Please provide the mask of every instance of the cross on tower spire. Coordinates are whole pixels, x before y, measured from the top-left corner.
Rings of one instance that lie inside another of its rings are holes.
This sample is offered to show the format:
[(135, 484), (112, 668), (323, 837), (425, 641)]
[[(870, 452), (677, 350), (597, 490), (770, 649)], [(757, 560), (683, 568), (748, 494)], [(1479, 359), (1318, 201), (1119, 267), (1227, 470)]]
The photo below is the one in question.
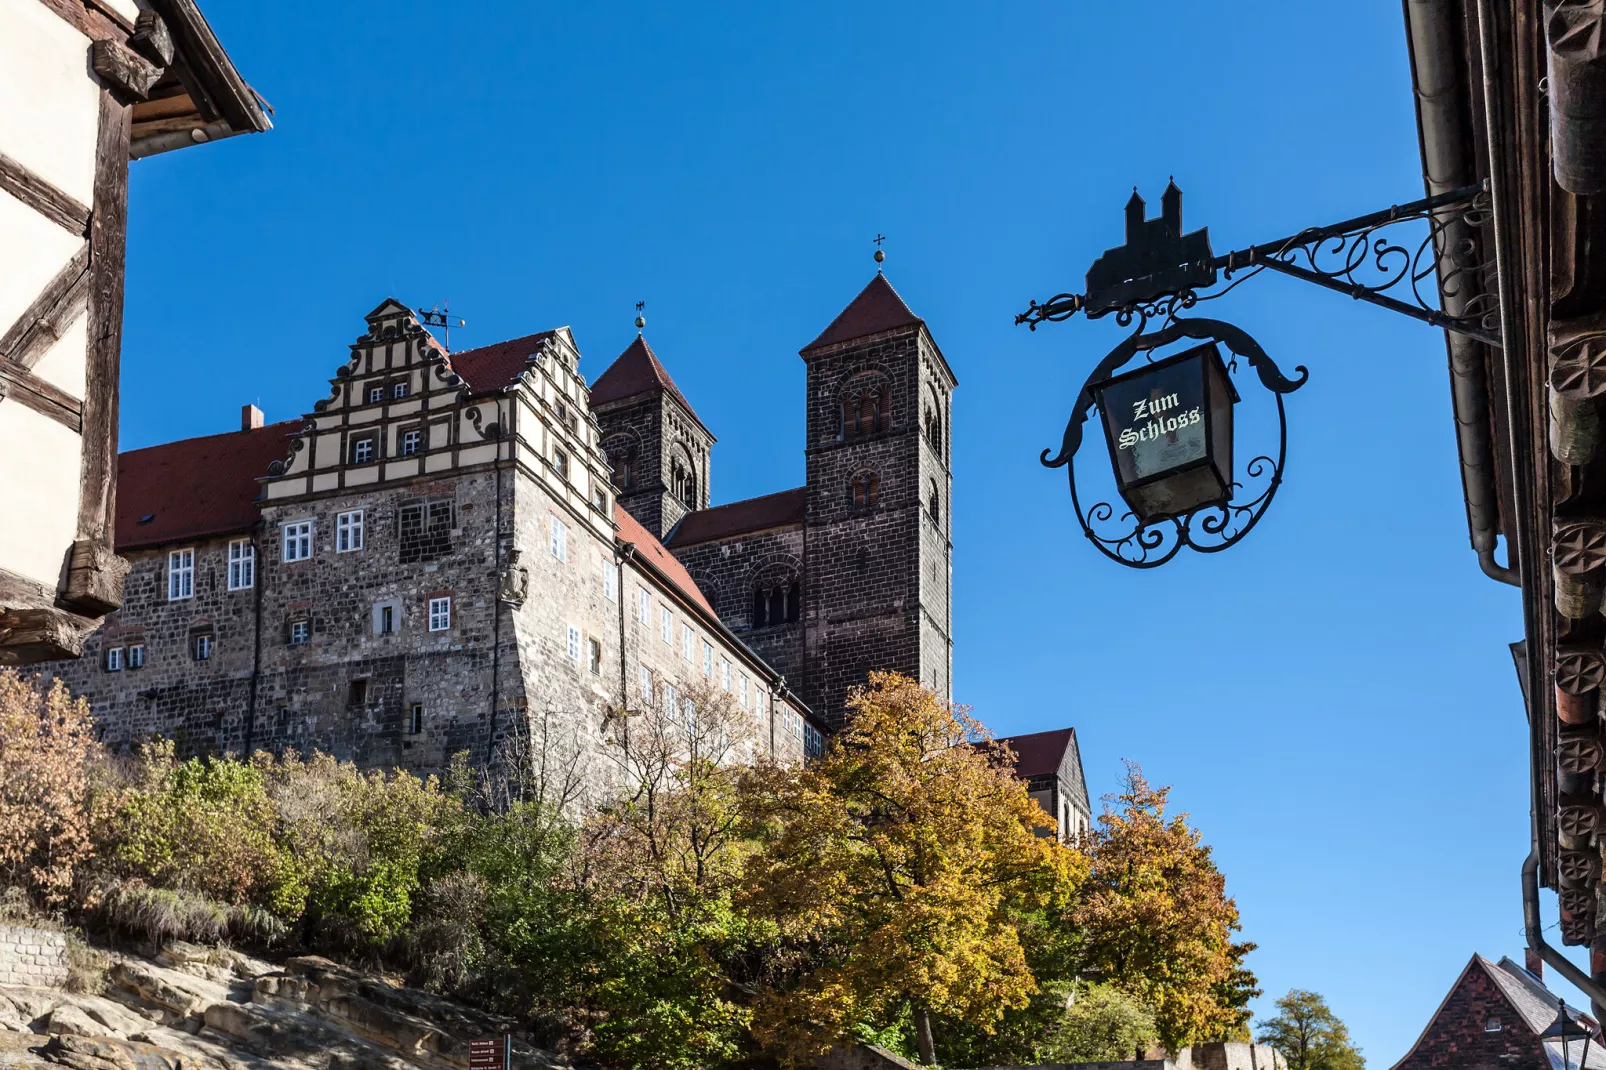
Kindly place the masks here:
[(882, 270), (879, 266), (885, 261), (885, 251), (881, 248), (882, 244), (886, 239), (885, 235), (878, 232), (876, 236), (873, 240), (877, 248), (874, 254), (874, 259), (878, 266), (878, 274)]

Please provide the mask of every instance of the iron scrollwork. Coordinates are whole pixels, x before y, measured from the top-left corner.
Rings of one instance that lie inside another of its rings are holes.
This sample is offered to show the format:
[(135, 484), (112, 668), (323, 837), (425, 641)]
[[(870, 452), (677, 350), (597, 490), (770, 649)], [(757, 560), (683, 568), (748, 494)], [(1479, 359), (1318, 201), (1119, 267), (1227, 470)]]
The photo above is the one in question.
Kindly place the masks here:
[[(1185, 546), (1206, 553), (1220, 552), (1248, 535), (1269, 506), (1281, 482), (1286, 454), (1286, 420), (1282, 397), (1304, 385), (1310, 375), (1304, 366), (1296, 366), (1296, 378), (1287, 378), (1257, 342), (1242, 329), (1217, 319), (1172, 318), (1154, 333), (1143, 333), (1143, 323), (1101, 361), (1084, 383), (1066, 427), (1058, 456), (1044, 449), (1039, 460), (1046, 468), (1066, 467), (1073, 506), (1085, 535), (1104, 555), (1124, 566), (1147, 569), (1166, 563)], [(1204, 506), (1184, 515), (1143, 525), (1130, 510), (1123, 512), (1106, 500), (1084, 509), (1077, 487), (1074, 457), (1081, 444), (1088, 415), (1095, 406), (1094, 387), (1141, 354), (1152, 360), (1152, 352), (1181, 338), (1216, 340), (1234, 354), (1233, 366), (1243, 357), (1275, 400), (1278, 419), (1278, 442), (1275, 456), (1263, 453), (1252, 458), (1244, 468), (1246, 481), (1234, 481), (1232, 499), (1224, 504)]]

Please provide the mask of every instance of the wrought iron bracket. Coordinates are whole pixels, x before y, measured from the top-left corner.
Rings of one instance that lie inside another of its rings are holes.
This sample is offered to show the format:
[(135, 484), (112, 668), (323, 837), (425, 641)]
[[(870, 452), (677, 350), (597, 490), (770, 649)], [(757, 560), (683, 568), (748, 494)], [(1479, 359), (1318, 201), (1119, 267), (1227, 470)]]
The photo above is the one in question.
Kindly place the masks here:
[[(1088, 271), (1086, 294), (1060, 293), (1041, 303), (1034, 300), (1014, 321), (1035, 330), (1039, 323), (1063, 321), (1082, 311), (1090, 320), (1114, 313), (1121, 325), (1163, 314), (1168, 320), (1177, 310), (1223, 296), (1242, 282), (1267, 269), (1320, 286), (1494, 346), (1500, 346), (1498, 286), (1491, 256), (1485, 256), (1477, 234), (1490, 219), (1489, 198), (1483, 185), (1470, 186), (1212, 257), (1205, 229), (1185, 235), (1181, 232), (1180, 193), (1173, 184), (1166, 189), (1161, 219), (1144, 220), (1142, 200), (1135, 194), (1127, 207), (1127, 244), (1106, 251)], [(1421, 220), (1428, 224), (1428, 234), (1414, 247), (1383, 232), (1388, 228)], [(1454, 314), (1441, 307), (1440, 296), (1456, 299)], [(1202, 293), (1222, 280), (1228, 284), (1214, 293)], [(1177, 258), (1202, 252), (1195, 260)]]

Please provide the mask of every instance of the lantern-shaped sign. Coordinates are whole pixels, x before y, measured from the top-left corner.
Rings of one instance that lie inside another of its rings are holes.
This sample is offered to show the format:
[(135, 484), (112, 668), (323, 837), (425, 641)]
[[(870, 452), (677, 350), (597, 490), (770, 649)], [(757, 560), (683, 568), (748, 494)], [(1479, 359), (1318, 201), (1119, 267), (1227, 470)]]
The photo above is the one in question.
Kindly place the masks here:
[(1203, 506), (1225, 504), (1232, 498), (1232, 407), (1239, 399), (1215, 343), (1211, 342), (1096, 384), (1095, 392), (1120, 493), (1141, 523), (1187, 514)]

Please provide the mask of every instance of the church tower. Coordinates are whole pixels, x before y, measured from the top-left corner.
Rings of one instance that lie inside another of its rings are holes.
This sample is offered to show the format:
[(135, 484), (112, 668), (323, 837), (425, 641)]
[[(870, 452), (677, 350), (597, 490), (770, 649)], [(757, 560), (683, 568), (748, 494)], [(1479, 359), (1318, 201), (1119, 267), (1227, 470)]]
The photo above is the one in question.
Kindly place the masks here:
[(590, 387), (590, 404), (599, 426), (602, 447), (609, 460), (618, 502), (646, 529), (662, 540), (687, 513), (709, 507), (710, 451), (716, 439), (701, 422), (640, 333), (630, 345)]
[(842, 723), (846, 693), (872, 670), (895, 670), (916, 678), (945, 700), (951, 698), (951, 488), (949, 428), (954, 376), (922, 319), (914, 315), (880, 272), (800, 355), (806, 363), (805, 616), (803, 700), (834, 726)]

